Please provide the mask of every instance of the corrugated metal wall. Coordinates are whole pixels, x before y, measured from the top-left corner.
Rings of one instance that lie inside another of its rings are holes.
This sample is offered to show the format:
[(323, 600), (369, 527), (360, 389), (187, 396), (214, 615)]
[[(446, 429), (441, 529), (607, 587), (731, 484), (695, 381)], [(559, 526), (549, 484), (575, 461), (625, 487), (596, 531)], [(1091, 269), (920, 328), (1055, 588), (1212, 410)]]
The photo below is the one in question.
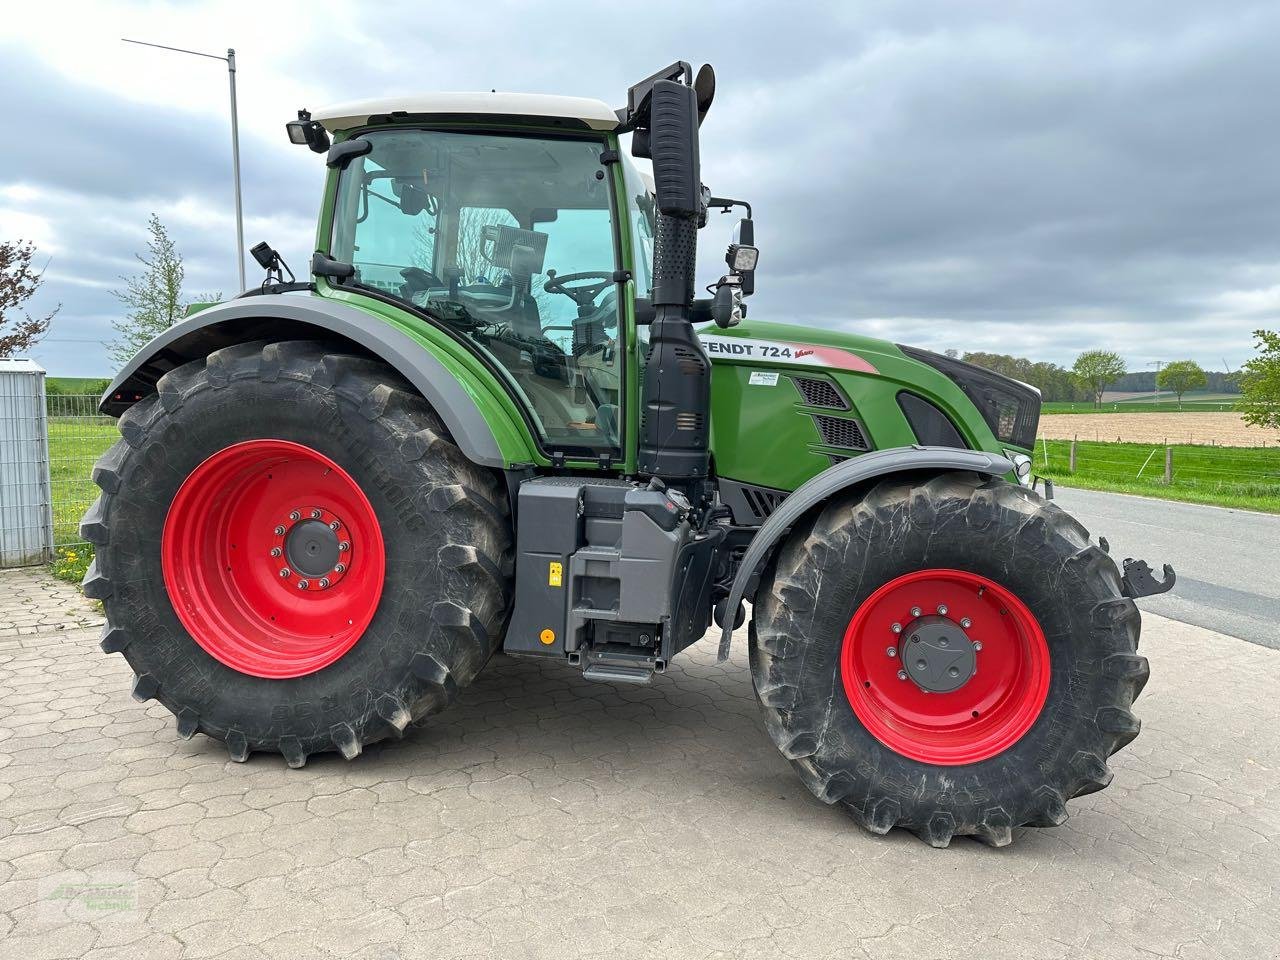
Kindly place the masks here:
[(52, 558), (53, 536), (44, 370), (32, 360), (0, 358), (0, 567), (26, 566), (49, 562)]

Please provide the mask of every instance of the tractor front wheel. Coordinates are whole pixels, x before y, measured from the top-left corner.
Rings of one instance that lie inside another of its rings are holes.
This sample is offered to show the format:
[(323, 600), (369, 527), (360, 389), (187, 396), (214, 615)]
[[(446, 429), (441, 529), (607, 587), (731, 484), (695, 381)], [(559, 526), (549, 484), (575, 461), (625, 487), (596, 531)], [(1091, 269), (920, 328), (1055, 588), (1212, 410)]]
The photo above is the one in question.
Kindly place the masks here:
[(252, 751), (279, 752), (291, 766), (301, 766), (312, 753), (335, 750), (350, 760), (367, 744), (402, 733), (409, 723), (444, 708), (484, 665), (499, 643), (510, 596), (510, 529), (504, 492), (496, 476), (465, 459), (430, 406), (386, 365), (308, 341), (234, 345), (171, 371), (120, 419), (122, 439), (98, 461), (93, 477), (103, 492), (82, 522), (82, 535), (97, 549), (84, 591), (106, 605), (103, 650), (122, 653), (135, 672), (134, 698), (157, 700), (175, 714), (180, 736), (202, 733), (225, 742), (232, 759), (244, 761)]
[(751, 632), (752, 675), (770, 735), (817, 797), (845, 808), (861, 825), (878, 834), (900, 825), (935, 846), (946, 846), (955, 835), (972, 835), (995, 846), (1009, 843), (1016, 827), (1059, 825), (1066, 817), (1066, 800), (1104, 788), (1112, 778), (1106, 759), (1136, 736), (1140, 725), (1129, 709), (1148, 677), (1147, 661), (1136, 653), (1140, 620), (1133, 602), (1122, 595), (1118, 568), (1071, 516), (1022, 487), (966, 474), (946, 474), (916, 481), (886, 480), (865, 494), (837, 498), (791, 534), (757, 593)]

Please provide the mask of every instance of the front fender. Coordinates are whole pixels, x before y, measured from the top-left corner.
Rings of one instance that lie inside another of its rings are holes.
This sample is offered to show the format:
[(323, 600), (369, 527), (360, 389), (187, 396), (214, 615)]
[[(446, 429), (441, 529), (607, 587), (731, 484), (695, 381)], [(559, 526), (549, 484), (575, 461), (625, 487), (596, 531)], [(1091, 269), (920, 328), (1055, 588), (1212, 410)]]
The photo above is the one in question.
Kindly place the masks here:
[(842, 490), (893, 474), (911, 471), (967, 471), (999, 476), (1013, 472), (1014, 466), (1006, 457), (984, 452), (952, 448), (914, 446), (887, 449), (865, 454), (838, 464), (816, 475), (792, 492), (761, 526), (751, 541), (738, 568), (727, 603), (718, 659), (724, 662), (730, 652), (734, 615), (758, 569), (785, 533), (808, 511)]
[(115, 378), (101, 400), (100, 410), (116, 417), (143, 396), (154, 391), (157, 381), (168, 371), (233, 343), (259, 339), (342, 339), (392, 365), (433, 406), (466, 456), (476, 464), (504, 469), (533, 458), (522, 424), (509, 423), (511, 418), (493, 403), (486, 412), (479, 399), (492, 392), (475, 376), (466, 377), (457, 364), (447, 365), (448, 353), (433, 350), (433, 343), (363, 310), (341, 302), (304, 293), (289, 293), (242, 298), (205, 309), (167, 329), (143, 348)]

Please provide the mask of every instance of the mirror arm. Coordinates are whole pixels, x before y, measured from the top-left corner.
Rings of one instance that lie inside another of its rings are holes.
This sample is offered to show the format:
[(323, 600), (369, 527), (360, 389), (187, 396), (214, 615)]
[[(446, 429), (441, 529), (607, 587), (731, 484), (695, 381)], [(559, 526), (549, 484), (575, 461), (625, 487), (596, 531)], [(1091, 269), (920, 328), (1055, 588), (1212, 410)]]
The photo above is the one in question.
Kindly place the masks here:
[(719, 208), (721, 213), (730, 213), (735, 206), (744, 208), (746, 212), (746, 219), (753, 219), (752, 207), (749, 202), (742, 200), (729, 198), (711, 197), (708, 201), (708, 208)]

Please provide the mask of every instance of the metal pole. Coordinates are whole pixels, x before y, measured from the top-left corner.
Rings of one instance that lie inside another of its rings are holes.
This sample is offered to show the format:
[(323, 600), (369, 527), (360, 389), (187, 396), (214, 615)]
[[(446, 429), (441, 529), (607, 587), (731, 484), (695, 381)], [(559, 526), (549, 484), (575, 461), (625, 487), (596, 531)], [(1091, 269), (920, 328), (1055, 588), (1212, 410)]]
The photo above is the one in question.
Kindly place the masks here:
[(238, 121), (236, 91), (236, 74), (235, 51), (229, 47), (227, 54), (230, 88), (230, 101), (234, 190), (237, 242), (237, 262), (240, 292), (244, 291), (246, 287), (240, 167), (238, 139)]
[(235, 212), (237, 235), (237, 259), (239, 284), (241, 292), (246, 288), (242, 206), (238, 138), (238, 116), (236, 94), (236, 81), (235, 50), (228, 48), (226, 57), (172, 46), (121, 38), (124, 42), (225, 61), (229, 72)]

